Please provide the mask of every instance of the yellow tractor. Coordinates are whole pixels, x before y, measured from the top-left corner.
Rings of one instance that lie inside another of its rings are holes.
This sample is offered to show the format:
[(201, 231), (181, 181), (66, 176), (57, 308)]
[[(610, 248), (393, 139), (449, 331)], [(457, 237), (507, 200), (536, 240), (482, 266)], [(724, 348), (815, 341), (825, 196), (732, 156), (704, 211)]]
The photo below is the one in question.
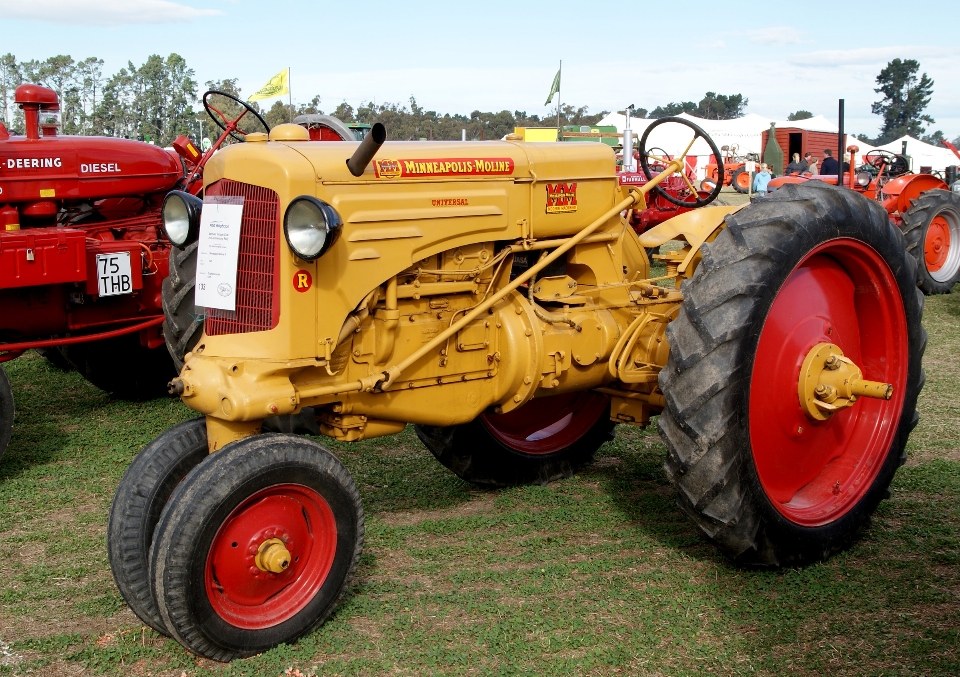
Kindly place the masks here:
[[(669, 452), (664, 465), (681, 507), (706, 537), (739, 564), (755, 566), (803, 565), (850, 546), (888, 490), (914, 424), (925, 338), (914, 262), (881, 206), (850, 191), (815, 182), (789, 187), (744, 208), (705, 206), (678, 216), (637, 237), (629, 217), (668, 176), (684, 176), (683, 154), (641, 187), (618, 185), (612, 149), (602, 144), (525, 143), (517, 139), (477, 143), (388, 142), (380, 124), (362, 142), (314, 143), (300, 126), (282, 125), (222, 150), (206, 165), (204, 199), (171, 192), (164, 205), (165, 234), (179, 248), (200, 241), (197, 286), (212, 284), (234, 304), (208, 302), (203, 333), (170, 388), (202, 416), (168, 429), (141, 452), (122, 479), (111, 510), (108, 537), (111, 566), (122, 596), (144, 622), (202, 656), (223, 661), (260, 652), (313, 631), (332, 613), (352, 581), (364, 540), (364, 517), (357, 489), (346, 467), (321, 444), (303, 435), (263, 432), (264, 419), (310, 412), (323, 434), (345, 442), (393, 434), (410, 424), (437, 459), (466, 481), (495, 486), (547, 482), (573, 474), (613, 435), (617, 423), (645, 426), (655, 417)], [(661, 256), (655, 277), (645, 251), (674, 240), (683, 246)], [(674, 120), (690, 128), (691, 142), (707, 135), (687, 121)], [(216, 250), (234, 237), (237, 255)]]

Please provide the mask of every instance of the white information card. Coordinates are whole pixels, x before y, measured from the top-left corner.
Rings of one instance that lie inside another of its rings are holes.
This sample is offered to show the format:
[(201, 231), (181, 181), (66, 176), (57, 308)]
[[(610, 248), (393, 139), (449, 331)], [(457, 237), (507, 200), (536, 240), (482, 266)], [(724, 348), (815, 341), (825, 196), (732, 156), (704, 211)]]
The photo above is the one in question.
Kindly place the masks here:
[(223, 196), (205, 196), (200, 220), (195, 299), (196, 306), (232, 311), (236, 311), (236, 291), (238, 256), (243, 208), (243, 197)]

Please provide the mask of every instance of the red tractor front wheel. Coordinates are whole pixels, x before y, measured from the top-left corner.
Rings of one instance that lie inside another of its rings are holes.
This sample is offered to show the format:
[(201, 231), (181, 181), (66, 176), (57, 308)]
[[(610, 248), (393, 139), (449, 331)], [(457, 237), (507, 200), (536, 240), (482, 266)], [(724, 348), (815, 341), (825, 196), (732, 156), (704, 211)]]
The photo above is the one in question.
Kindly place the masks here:
[(704, 534), (738, 562), (765, 566), (802, 564), (821, 560), (851, 544), (885, 496), (897, 468), (905, 461), (905, 442), (917, 421), (916, 402), (923, 380), (921, 361), (926, 339), (921, 323), (922, 297), (916, 286), (914, 261), (904, 251), (903, 240), (878, 204), (849, 191), (818, 182), (789, 186), (727, 218), (727, 228), (711, 243), (704, 245), (704, 259), (686, 288), (681, 314), (666, 330), (672, 353), (659, 381), (667, 403), (658, 425), (670, 451), (664, 467), (678, 494), (678, 502)]
[(609, 417), (609, 398), (589, 391), (583, 391), (535, 399), (507, 414), (484, 414), (468, 424), (449, 427), (416, 426), (417, 434), (439, 461), (464, 480), (487, 486), (505, 486), (525, 484), (543, 484), (569, 476), (592, 459), (598, 448), (613, 437), (613, 423)]
[(321, 625), (339, 604), (355, 573), (363, 545), (364, 519), (359, 494), (349, 472), (332, 453), (313, 441), (291, 435), (263, 434), (233, 443), (202, 461), (173, 492), (156, 527), (150, 566), (153, 589), (164, 624), (173, 637), (196, 654), (222, 662), (259, 653), (283, 643), (292, 643)]
[(917, 284), (927, 295), (950, 293), (960, 279), (960, 195), (947, 190), (932, 190), (920, 195), (911, 208), (902, 214), (904, 235), (908, 252), (918, 261)]

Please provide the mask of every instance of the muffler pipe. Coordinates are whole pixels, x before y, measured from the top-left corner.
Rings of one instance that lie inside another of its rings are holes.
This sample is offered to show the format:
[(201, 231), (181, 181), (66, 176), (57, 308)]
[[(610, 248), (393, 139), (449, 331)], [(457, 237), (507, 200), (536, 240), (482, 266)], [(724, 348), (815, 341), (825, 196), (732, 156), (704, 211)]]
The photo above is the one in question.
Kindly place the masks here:
[(345, 162), (347, 166), (353, 176), (357, 177), (361, 176), (372, 159), (384, 142), (386, 138), (386, 131), (384, 125), (378, 122), (374, 124), (370, 132), (364, 139), (358, 147), (352, 157)]

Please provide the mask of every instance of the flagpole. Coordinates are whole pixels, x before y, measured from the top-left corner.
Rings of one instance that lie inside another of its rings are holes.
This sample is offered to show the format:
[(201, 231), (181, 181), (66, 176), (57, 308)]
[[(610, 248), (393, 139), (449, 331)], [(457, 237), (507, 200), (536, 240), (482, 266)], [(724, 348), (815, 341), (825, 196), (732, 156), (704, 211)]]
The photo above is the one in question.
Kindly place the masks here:
[(560, 65), (558, 73), (560, 81), (558, 82), (557, 97), (558, 102), (557, 107), (557, 125), (558, 139), (562, 140), (562, 135), (560, 125), (560, 104), (561, 98), (562, 70), (562, 60), (560, 60)]
[(288, 96), (290, 116), (290, 121), (292, 124), (293, 118), (292, 95), (291, 78), (291, 69), (292, 68), (288, 67), (288, 75), (287, 79), (288, 89)]

